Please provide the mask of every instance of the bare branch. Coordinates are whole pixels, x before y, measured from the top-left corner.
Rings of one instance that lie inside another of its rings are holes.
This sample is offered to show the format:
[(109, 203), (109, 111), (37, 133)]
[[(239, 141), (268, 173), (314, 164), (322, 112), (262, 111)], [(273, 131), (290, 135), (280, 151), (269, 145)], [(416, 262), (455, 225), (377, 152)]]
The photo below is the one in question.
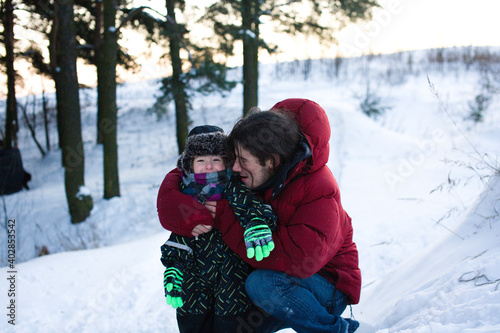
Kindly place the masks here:
[[(30, 121), (27, 114), (27, 106), (25, 105), (20, 105), (20, 108), (22, 112), (23, 118), (30, 131), (32, 137), (43, 157), (47, 154), (46, 153), (45, 151), (38, 141), (36, 137), (36, 132), (35, 127), (36, 125), (34, 120), (32, 124)], [(34, 103), (34, 107), (35, 107), (36, 97), (34, 97), (35, 99)]]

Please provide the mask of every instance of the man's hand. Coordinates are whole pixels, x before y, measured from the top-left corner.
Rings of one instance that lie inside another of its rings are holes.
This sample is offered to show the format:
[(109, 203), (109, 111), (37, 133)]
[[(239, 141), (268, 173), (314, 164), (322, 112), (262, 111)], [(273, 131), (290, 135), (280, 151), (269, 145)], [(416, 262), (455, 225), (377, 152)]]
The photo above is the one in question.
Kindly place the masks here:
[[(204, 233), (210, 232), (212, 230), (213, 226), (209, 225), (199, 224), (193, 228), (192, 233), (193, 236), (196, 237)], [(210, 212), (213, 218), (215, 218), (216, 207), (217, 205), (217, 201), (205, 201), (204, 205)]]
[(172, 305), (173, 308), (183, 307), (182, 294), (182, 284), (183, 280), (182, 265), (173, 263), (175, 264), (168, 268), (164, 271), (164, 285), (165, 293), (167, 304)]
[(213, 226), (200, 224), (200, 225), (195, 226), (192, 231), (192, 235), (196, 237), (204, 233), (206, 233), (212, 230)]
[(264, 258), (268, 257), (270, 253), (274, 248), (274, 243), (272, 239), (272, 233), (270, 229), (265, 222), (259, 219), (255, 218), (248, 222), (244, 234), (244, 239), (247, 250), (247, 258), (252, 258), (255, 256), (256, 261), (260, 261)]
[(217, 201), (205, 201), (204, 205), (210, 212), (213, 218), (215, 218), (216, 211)]

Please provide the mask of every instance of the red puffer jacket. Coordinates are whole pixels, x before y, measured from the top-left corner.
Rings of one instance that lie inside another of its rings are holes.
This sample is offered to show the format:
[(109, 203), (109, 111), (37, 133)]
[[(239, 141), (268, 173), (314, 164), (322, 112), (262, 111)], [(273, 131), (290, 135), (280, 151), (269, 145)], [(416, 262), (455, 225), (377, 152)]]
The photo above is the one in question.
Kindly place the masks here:
[[(348, 296), (351, 304), (359, 303), (361, 284), (361, 275), (358, 265), (358, 254), (356, 246), (352, 239), (353, 231), (350, 218), (342, 207), (337, 183), (328, 167), (330, 128), (328, 119), (324, 110), (317, 103), (304, 99), (288, 99), (276, 104), (271, 111), (285, 110), (294, 114), (312, 150), (312, 156), (300, 162), (288, 172), (284, 186), (273, 200), (272, 188), (263, 195), (264, 202), (270, 203), (278, 218), (278, 225), (273, 237), (275, 248), (268, 257), (259, 262), (246, 258), (246, 249), (243, 239), (243, 230), (226, 200), (219, 201), (214, 225), (221, 230), (223, 238), (227, 245), (254, 268), (282, 271), (290, 275), (305, 278), (317, 273), (327, 278), (334, 283), (338, 289)], [(212, 224), (211, 214), (201, 205), (179, 192), (180, 172), (174, 171), (167, 175), (160, 188), (157, 205), (160, 221), (165, 228), (182, 235), (190, 236), (191, 231), (197, 224)]]

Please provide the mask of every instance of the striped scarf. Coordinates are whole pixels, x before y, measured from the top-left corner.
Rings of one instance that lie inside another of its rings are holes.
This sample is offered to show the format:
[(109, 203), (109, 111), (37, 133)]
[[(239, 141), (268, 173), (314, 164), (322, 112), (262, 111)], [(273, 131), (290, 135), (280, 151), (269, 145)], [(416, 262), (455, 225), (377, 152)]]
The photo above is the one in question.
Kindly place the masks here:
[(202, 173), (198, 174), (192, 173), (185, 174), (183, 171), (183, 181), (181, 184), (181, 191), (185, 194), (187, 194), (195, 198), (200, 202), (203, 203), (208, 200), (212, 201), (220, 200), (226, 184), (229, 180), (231, 176), (231, 169), (227, 169), (221, 171), (209, 173)]

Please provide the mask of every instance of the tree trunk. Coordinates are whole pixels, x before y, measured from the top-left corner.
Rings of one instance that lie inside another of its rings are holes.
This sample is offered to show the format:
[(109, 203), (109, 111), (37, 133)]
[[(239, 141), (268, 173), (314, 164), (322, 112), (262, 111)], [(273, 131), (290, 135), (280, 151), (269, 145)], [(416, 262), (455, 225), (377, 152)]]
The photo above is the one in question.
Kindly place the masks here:
[[(103, 67), (102, 63), (103, 59), (101, 47), (102, 43), (101, 31), (102, 25), (102, 0), (95, 0), (95, 23), (94, 38), (93, 42), (94, 46), (94, 54), (97, 74), (98, 90), (100, 85), (99, 78), (99, 69)], [(103, 124), (102, 108), (103, 110), (102, 101), (99, 97), (99, 93), (98, 92), (97, 105), (98, 105), (97, 112), (97, 133), (96, 144), (103, 144), (102, 128)]]
[(9, 149), (17, 146), (17, 134), (18, 126), (17, 105), (15, 89), (15, 75), (16, 75), (14, 67), (14, 20), (12, 0), (6, 0), (2, 9), (4, 12), (4, 35), (6, 55), (7, 93), (7, 100), (6, 115), (4, 145), (4, 149)]
[(49, 121), (48, 114), (49, 112), (45, 95), (45, 91), (43, 89), (42, 94), (42, 105), (44, 120), (45, 139), (45, 143), (47, 152), (51, 150), (50, 145), (49, 126)]
[[(59, 21), (59, 6), (57, 2), (54, 5), (54, 11), (52, 19), (53, 19), (51, 29), (49, 36), (50, 39), (49, 44), (49, 54), (50, 68), (54, 82), (57, 84), (58, 75), (57, 75), (60, 70), (58, 66), (58, 53), (59, 43), (58, 39)], [(59, 142), (59, 148), (62, 149), (64, 145), (64, 135), (62, 132), (63, 126), (61, 122), (62, 114), (58, 111), (56, 115), (57, 126)], [(62, 164), (64, 167), (64, 162), (62, 159)], [(56, 96), (57, 99), (57, 93)]]
[(81, 131), (81, 121), (78, 83), (76, 67), (76, 47), (75, 28), (73, 18), (73, 0), (69, 0), (62, 2), (54, 1), (57, 26), (53, 30), (56, 38), (54, 75), (56, 90), (58, 121), (63, 166), (65, 170), (65, 183), (66, 195), (72, 223), (78, 223), (83, 221), (88, 217), (93, 206), (92, 198), (84, 186), (84, 152)]
[(258, 74), (259, 24), (258, 11), (260, 10), (258, 1), (252, 0), (242, 0), (242, 25), (244, 33), (243, 40), (243, 114), (246, 115), (251, 108), (258, 105)]
[[(188, 133), (188, 124), (189, 122), (187, 106), (187, 97), (185, 83), (182, 79), (182, 61), (180, 57), (180, 38), (182, 38), (181, 32), (180, 34), (175, 27), (169, 36), (170, 48), (170, 53), (173, 73), (172, 78), (173, 91), (176, 111), (176, 123), (177, 139), (179, 151), (179, 154), (183, 152)], [(166, 0), (167, 15), (175, 22), (175, 12), (174, 12), (176, 0)]]
[(120, 190), (118, 168), (117, 124), (116, 83), (117, 47), (117, 34), (115, 24), (116, 11), (115, 0), (103, 0), (103, 7), (104, 37), (101, 46), (102, 54), (102, 58), (98, 68), (98, 103), (101, 110), (102, 116), (98, 126), (101, 132), (103, 143), (104, 177), (104, 198), (109, 199), (113, 197), (120, 196)]

